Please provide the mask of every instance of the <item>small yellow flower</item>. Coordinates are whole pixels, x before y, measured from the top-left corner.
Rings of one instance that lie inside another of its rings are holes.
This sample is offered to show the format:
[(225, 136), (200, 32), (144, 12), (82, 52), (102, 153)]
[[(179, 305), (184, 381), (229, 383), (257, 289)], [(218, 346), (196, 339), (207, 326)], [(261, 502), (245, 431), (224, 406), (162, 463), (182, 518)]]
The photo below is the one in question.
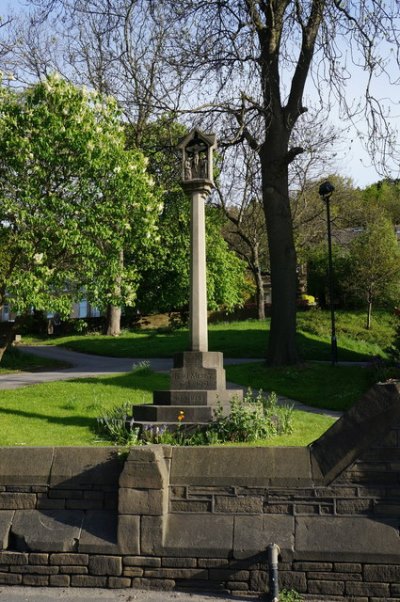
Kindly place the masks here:
[(185, 416), (183, 411), (180, 411), (178, 417), (178, 421), (181, 422), (184, 420)]

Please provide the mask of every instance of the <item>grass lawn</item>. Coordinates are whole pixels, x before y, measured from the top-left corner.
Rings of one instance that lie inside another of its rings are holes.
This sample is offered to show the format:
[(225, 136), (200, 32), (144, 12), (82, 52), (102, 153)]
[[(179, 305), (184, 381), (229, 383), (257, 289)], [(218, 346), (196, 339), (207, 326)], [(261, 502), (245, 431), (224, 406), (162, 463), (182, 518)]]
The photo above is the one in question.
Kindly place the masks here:
[(273, 368), (260, 363), (226, 367), (227, 379), (233, 382), (265, 391), (272, 391), (314, 407), (342, 411), (347, 410), (376, 380), (376, 374), (370, 369), (357, 366), (332, 366), (328, 364), (317, 364), (310, 363), (295, 367)]
[(168, 375), (154, 374), (147, 376), (128, 373), (108, 377), (80, 379), (42, 384), (9, 391), (0, 391), (0, 445), (13, 446), (17, 445), (38, 446), (71, 446), (102, 445), (110, 443), (97, 441), (95, 433), (96, 418), (112, 407), (129, 401), (133, 404), (152, 402), (152, 390), (168, 387)]
[[(47, 339), (45, 343), (62, 345), (77, 351), (117, 357), (171, 357), (174, 353), (188, 349), (189, 334), (187, 329), (171, 330), (141, 330), (125, 332), (119, 338), (112, 338), (101, 335), (79, 335)], [(337, 312), (338, 355), (340, 360), (350, 361), (367, 359), (374, 356), (385, 357), (387, 348), (393, 340), (395, 334), (396, 318), (389, 313), (377, 311), (372, 331), (365, 330), (365, 314), (360, 312)], [(225, 357), (264, 358), (266, 350), (270, 321), (247, 320), (247, 321), (209, 324), (209, 350), (223, 351)], [(330, 312), (317, 310), (298, 313), (298, 328), (297, 341), (299, 350), (304, 360), (329, 360), (331, 352), (330, 343)], [(23, 342), (30, 342), (25, 336)]]
[[(96, 419), (112, 407), (127, 402), (134, 404), (151, 403), (153, 390), (168, 388), (169, 376), (161, 374), (137, 374), (130, 373), (115, 376), (81, 379), (44, 384), (11, 391), (0, 391), (0, 414), (1, 426), (0, 445), (103, 445), (108, 443), (97, 440), (95, 433)], [(350, 367), (310, 364), (298, 368), (270, 369), (260, 363), (227, 367), (228, 379), (240, 384), (278, 393), (317, 407), (343, 410), (349, 408), (374, 381), (373, 371), (356, 366)], [(330, 418), (296, 410), (294, 414), (294, 434), (257, 442), (256, 445), (306, 445), (320, 436), (335, 421)]]

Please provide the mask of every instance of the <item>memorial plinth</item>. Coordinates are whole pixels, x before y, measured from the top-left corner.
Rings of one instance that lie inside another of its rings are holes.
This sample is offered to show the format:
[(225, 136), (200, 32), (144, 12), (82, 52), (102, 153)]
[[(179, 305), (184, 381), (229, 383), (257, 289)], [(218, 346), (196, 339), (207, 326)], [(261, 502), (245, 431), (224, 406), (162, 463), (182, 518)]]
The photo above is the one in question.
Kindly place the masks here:
[(174, 367), (171, 372), (171, 388), (167, 391), (155, 391), (153, 397), (153, 405), (134, 406), (133, 411), (135, 423), (150, 423), (177, 424), (179, 414), (184, 408), (185, 424), (201, 424), (213, 420), (216, 407), (219, 403), (225, 412), (229, 412), (231, 398), (243, 396), (242, 390), (227, 389), (222, 352), (208, 352), (207, 296), (206, 269), (205, 199), (209, 196), (214, 185), (212, 177), (213, 170), (212, 151), (216, 144), (214, 135), (207, 135), (195, 129), (179, 144), (182, 151), (182, 187), (191, 199), (191, 272), (190, 295), (190, 350), (174, 356)]

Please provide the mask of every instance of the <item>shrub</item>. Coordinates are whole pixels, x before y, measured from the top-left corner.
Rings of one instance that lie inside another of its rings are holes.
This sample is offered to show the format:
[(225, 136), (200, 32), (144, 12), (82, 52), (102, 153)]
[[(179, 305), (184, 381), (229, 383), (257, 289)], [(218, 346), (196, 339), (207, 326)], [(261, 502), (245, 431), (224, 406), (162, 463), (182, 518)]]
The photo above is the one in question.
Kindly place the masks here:
[(277, 396), (274, 392), (265, 397), (261, 389), (255, 397), (249, 388), (243, 399), (234, 396), (230, 404), (230, 411), (228, 415), (224, 415), (224, 408), (219, 403), (215, 417), (215, 422), (211, 423), (208, 430), (217, 434), (219, 442), (252, 442), (258, 439), (265, 439), (280, 434), (288, 434), (293, 431), (292, 420), (293, 407), (287, 406), (279, 406)]
[(116, 406), (110, 410), (106, 415), (97, 418), (97, 433), (106, 440), (110, 441), (116, 445), (134, 445), (139, 443), (139, 428), (133, 428), (133, 423), (128, 421), (131, 419), (132, 409), (132, 405), (130, 402), (126, 402), (121, 406)]

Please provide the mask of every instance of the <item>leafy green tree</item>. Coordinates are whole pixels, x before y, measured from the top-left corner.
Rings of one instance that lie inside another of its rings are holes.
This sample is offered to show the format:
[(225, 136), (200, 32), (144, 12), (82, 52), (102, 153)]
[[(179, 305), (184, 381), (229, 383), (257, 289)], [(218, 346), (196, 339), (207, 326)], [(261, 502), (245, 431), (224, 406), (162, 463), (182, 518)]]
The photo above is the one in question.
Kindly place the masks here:
[(397, 299), (400, 291), (400, 249), (392, 223), (383, 216), (366, 225), (365, 230), (354, 239), (350, 246), (350, 277), (349, 288), (359, 297), (367, 301), (367, 313), (366, 328), (371, 329), (372, 307), (378, 299), (380, 302)]
[(123, 251), (128, 246), (139, 258), (156, 235), (156, 220), (160, 207), (150, 179), (146, 172), (146, 160), (140, 151), (126, 151), (124, 131), (115, 100), (73, 86), (55, 75), (18, 93), (0, 87), (0, 238), (3, 243), (0, 272), (0, 307), (8, 296), (15, 311), (21, 314), (33, 306), (37, 309), (58, 312), (65, 316), (69, 314), (71, 301), (83, 295), (98, 306), (134, 304), (139, 274), (135, 264), (123, 265)]

